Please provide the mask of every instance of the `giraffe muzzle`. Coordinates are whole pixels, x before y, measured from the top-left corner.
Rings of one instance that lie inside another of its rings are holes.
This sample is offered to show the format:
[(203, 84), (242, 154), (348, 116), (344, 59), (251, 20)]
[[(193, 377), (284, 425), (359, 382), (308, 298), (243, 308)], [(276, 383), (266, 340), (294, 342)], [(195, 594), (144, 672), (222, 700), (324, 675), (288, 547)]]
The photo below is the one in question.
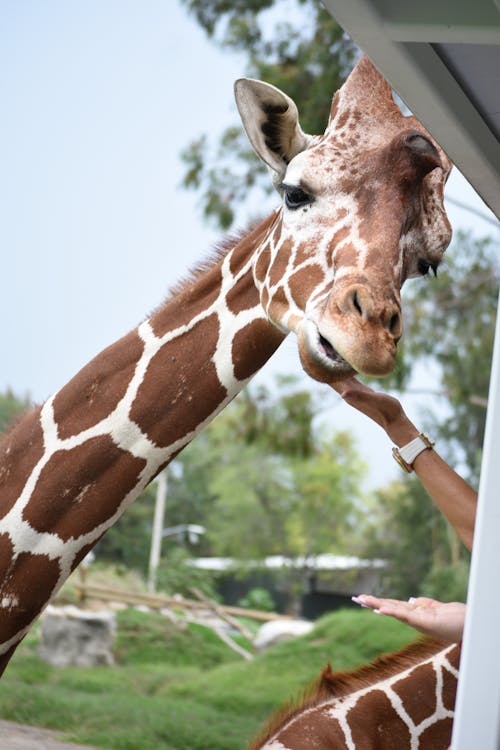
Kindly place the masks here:
[(352, 284), (340, 296), (337, 304), (341, 312), (347, 316), (352, 317), (360, 323), (368, 323), (387, 331), (391, 338), (397, 343), (401, 337), (403, 328), (401, 309), (399, 302), (394, 299), (388, 299), (384, 296), (380, 299), (366, 286), (362, 284)]
[(402, 335), (403, 327), (401, 308), (399, 300), (385, 288), (378, 293), (364, 283), (355, 283), (333, 292), (319, 323), (318, 328), (322, 336), (328, 340), (341, 357), (357, 372), (375, 376), (388, 375), (394, 367), (398, 343)]
[(385, 294), (378, 296), (365, 284), (351, 284), (343, 289), (333, 291), (327, 305), (320, 315), (308, 317), (298, 329), (299, 351), (303, 368), (318, 381), (330, 383), (348, 378), (357, 372), (375, 376), (388, 375), (394, 367), (398, 342), (402, 333), (402, 317), (399, 301), (390, 295)]

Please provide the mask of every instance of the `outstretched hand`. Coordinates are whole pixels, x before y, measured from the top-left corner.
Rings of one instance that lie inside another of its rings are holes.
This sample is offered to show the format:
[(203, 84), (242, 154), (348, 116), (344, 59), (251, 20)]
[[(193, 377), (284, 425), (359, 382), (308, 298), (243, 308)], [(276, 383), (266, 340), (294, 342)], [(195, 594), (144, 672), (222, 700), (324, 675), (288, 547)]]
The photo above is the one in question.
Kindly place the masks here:
[(445, 603), (425, 597), (412, 598), (406, 602), (401, 600), (381, 598), (363, 594), (358, 596), (352, 597), (353, 601), (363, 607), (369, 608), (378, 614), (390, 616), (415, 628), (424, 634), (453, 643), (458, 642), (462, 639), (466, 608), (466, 604), (459, 602)]
[(406, 415), (399, 401), (395, 398), (386, 394), (377, 392), (362, 383), (354, 378), (330, 384), (347, 403), (370, 418), (382, 427), (393, 441), (401, 445), (406, 443), (418, 435), (418, 431)]

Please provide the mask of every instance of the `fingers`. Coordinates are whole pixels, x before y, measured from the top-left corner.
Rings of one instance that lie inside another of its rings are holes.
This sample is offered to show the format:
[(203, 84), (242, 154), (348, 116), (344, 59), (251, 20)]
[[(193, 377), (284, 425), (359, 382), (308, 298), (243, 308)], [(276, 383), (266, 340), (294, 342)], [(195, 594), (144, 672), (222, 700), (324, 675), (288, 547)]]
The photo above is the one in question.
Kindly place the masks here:
[(408, 601), (376, 597), (369, 595), (359, 595), (351, 598), (353, 601), (363, 607), (372, 609), (376, 613), (393, 617), (414, 627), (420, 628), (425, 625), (429, 618), (429, 610), (440, 603), (426, 597), (412, 598)]
[(385, 602), (391, 601), (387, 599), (380, 598), (370, 595), (363, 594), (352, 597), (352, 601), (364, 608), (377, 609)]
[(466, 608), (465, 604), (456, 602), (448, 603), (443, 603), (427, 597), (412, 598), (408, 601), (376, 597), (363, 594), (353, 597), (353, 601), (362, 606), (372, 609), (375, 613), (392, 617), (414, 628), (427, 635), (433, 636), (451, 642), (458, 642), (462, 636)]
[(374, 610), (378, 610), (382, 613), (386, 613), (388, 609), (400, 612), (410, 612), (416, 610), (436, 607), (441, 605), (441, 602), (427, 597), (412, 597), (407, 601), (377, 597), (371, 595), (361, 594), (361, 595), (351, 597), (353, 601), (363, 607), (369, 608)]

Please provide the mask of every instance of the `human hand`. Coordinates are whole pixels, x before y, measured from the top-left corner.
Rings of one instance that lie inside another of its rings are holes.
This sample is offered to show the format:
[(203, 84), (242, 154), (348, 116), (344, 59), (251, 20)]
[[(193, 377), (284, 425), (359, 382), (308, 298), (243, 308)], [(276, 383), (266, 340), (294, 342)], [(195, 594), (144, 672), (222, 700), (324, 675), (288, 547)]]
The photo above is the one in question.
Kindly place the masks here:
[(347, 403), (370, 418), (382, 427), (393, 441), (399, 445), (405, 445), (420, 433), (407, 417), (401, 404), (396, 398), (383, 393), (377, 392), (362, 383), (354, 378), (330, 384)]
[(458, 642), (462, 639), (466, 610), (466, 604), (459, 602), (444, 603), (427, 597), (410, 598), (407, 602), (401, 600), (381, 598), (363, 594), (352, 598), (353, 601), (363, 607), (369, 608), (378, 614), (390, 616), (415, 628), (424, 634), (453, 643)]

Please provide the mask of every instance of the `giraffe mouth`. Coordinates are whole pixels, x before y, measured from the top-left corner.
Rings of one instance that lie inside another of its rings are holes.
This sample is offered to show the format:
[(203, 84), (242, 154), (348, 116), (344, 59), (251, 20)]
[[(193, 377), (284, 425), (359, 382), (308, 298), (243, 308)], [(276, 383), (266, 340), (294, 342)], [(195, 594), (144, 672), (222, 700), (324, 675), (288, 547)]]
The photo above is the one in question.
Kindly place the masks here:
[(338, 363), (348, 365), (346, 361), (337, 351), (329, 341), (318, 332), (319, 337), (318, 342), (320, 351), (333, 363)]
[(321, 334), (316, 323), (310, 319), (306, 319), (299, 332), (299, 351), (304, 369), (316, 379), (325, 382), (344, 379), (353, 375), (355, 371), (349, 363), (339, 353), (327, 338)]

